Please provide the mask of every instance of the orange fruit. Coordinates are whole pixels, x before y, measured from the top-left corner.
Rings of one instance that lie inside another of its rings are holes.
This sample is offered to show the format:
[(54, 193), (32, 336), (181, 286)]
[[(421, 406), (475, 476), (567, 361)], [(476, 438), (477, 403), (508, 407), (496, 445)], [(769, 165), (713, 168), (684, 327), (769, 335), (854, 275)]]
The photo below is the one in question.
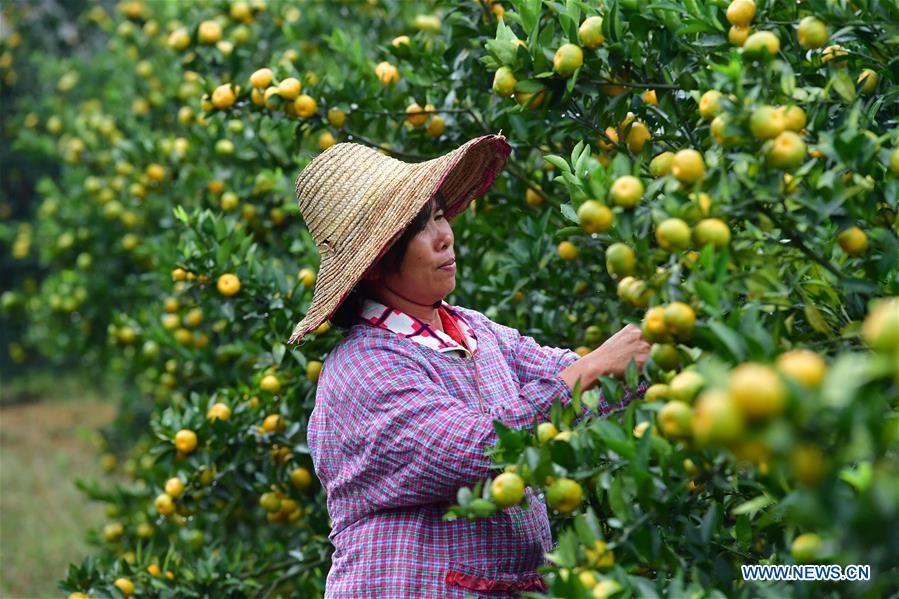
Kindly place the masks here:
[(820, 355), (813, 351), (805, 349), (798, 349), (783, 353), (777, 358), (776, 367), (782, 373), (807, 387), (814, 388), (820, 384), (826, 374), (827, 368), (826, 362)]
[(217, 288), (220, 294), (226, 296), (232, 296), (239, 292), (241, 284), (239, 278), (233, 274), (227, 273), (220, 276), (217, 282)]
[(854, 226), (843, 231), (838, 235), (838, 242), (840, 246), (845, 252), (851, 256), (858, 256), (864, 254), (868, 247), (868, 238), (864, 231), (858, 227)]
[(587, 234), (598, 233), (602, 233), (608, 231), (611, 226), (613, 218), (611, 210), (606, 206), (595, 200), (586, 200), (578, 209), (577, 214), (582, 228)]
[(637, 154), (641, 152), (646, 142), (650, 140), (652, 136), (649, 130), (645, 124), (639, 121), (637, 121), (631, 125), (627, 135), (627, 145), (631, 153)]
[(179, 451), (186, 454), (193, 452), (197, 445), (197, 436), (195, 432), (189, 429), (181, 429), (176, 434), (174, 440), (174, 444)]
[(299, 96), (302, 86), (300, 81), (292, 76), (281, 81), (277, 86), (278, 93), (280, 97), (286, 100), (294, 100)]
[(604, 132), (610, 141), (606, 141), (603, 137), (597, 140), (597, 145), (601, 150), (610, 151), (614, 149), (615, 145), (619, 143), (619, 138), (617, 130), (612, 127), (607, 127)]
[(298, 274), (298, 278), (305, 288), (310, 288), (315, 284), (316, 278), (316, 273), (312, 269), (308, 268), (302, 268)]
[(856, 82), (861, 85), (860, 91), (863, 93), (871, 93), (875, 91), (878, 80), (878, 76), (876, 72), (869, 68), (865, 68), (860, 73)]
[(847, 56), (847, 51), (841, 46), (837, 44), (826, 47), (822, 52), (821, 59), (823, 64), (833, 61), (833, 65), (839, 68), (845, 68), (848, 64), (848, 60), (843, 57)]
[(166, 481), (165, 486), (164, 484), (165, 493), (171, 497), (174, 498), (181, 496), (184, 490), (185, 486), (183, 482), (180, 478), (176, 477), (172, 477)]
[(690, 406), (682, 401), (673, 400), (666, 402), (659, 412), (657, 417), (658, 427), (663, 436), (670, 438), (682, 438), (689, 437), (691, 430), (692, 410)]
[(226, 421), (230, 418), (231, 412), (230, 408), (225, 403), (217, 402), (210, 407), (207, 413), (207, 419), (213, 420), (217, 419)]
[(315, 101), (310, 95), (302, 94), (296, 98), (293, 105), (298, 117), (305, 118), (311, 117), (316, 114), (317, 106)]
[(697, 151), (693, 149), (684, 149), (677, 152), (672, 160), (671, 171), (674, 176), (683, 184), (691, 184), (702, 179), (705, 173), (705, 166), (703, 156)]
[(399, 81), (400, 75), (397, 67), (386, 61), (382, 61), (375, 67), (375, 73), (379, 80), (385, 85), (393, 84)]
[(727, 443), (738, 439), (743, 431), (743, 422), (742, 415), (738, 407), (732, 399), (726, 392), (718, 390), (708, 390), (701, 394), (694, 405), (691, 425), (693, 437), (700, 446), (713, 443)]
[(496, 71), (493, 82), (492, 88), (495, 93), (502, 97), (510, 97), (514, 92), (514, 87), (518, 82), (513, 73), (512, 69), (506, 66), (502, 66)]
[(405, 35), (401, 35), (394, 38), (391, 42), (392, 47), (398, 47), (402, 45), (406, 45), (410, 44), (410, 40), (409, 36)]
[(823, 550), (823, 542), (819, 535), (812, 533), (805, 533), (798, 536), (793, 540), (790, 550), (792, 556), (796, 562), (802, 564), (817, 561), (822, 556)]
[(728, 387), (730, 394), (748, 420), (758, 420), (772, 417), (781, 413), (786, 406), (787, 396), (787, 390), (775, 371), (770, 367), (763, 364), (748, 362), (738, 366), (731, 372)]
[(664, 321), (664, 309), (661, 305), (650, 308), (646, 313), (641, 328), (643, 336), (647, 341), (654, 342), (664, 342), (670, 339)]
[(301, 490), (304, 490), (310, 487), (312, 483), (312, 476), (308, 469), (302, 467), (298, 467), (291, 471), (290, 476), (291, 483), (297, 488)]
[(116, 579), (113, 583), (115, 587), (119, 589), (125, 597), (129, 597), (134, 594), (135, 586), (133, 582), (127, 578), (121, 577)]
[(673, 302), (666, 306), (664, 310), (664, 320), (668, 332), (677, 338), (685, 340), (691, 338), (695, 322), (695, 313), (691, 307), (687, 304), (682, 302)]
[(802, 164), (806, 157), (807, 153), (807, 146), (805, 142), (798, 134), (793, 131), (783, 131), (771, 142), (766, 154), (767, 163), (776, 168), (794, 168)]
[(529, 206), (533, 207), (537, 207), (541, 205), (543, 201), (542, 196), (535, 190), (529, 187), (526, 191), (526, 202)]
[(589, 49), (594, 49), (604, 42), (604, 37), (602, 33), (602, 26), (603, 22), (601, 16), (591, 16), (584, 20), (581, 24), (578, 31), (578, 36), (579, 40), (583, 46)]
[(280, 511), (282, 506), (281, 499), (273, 492), (267, 492), (260, 495), (259, 503), (263, 510), (269, 513), (276, 513)]
[(862, 326), (862, 337), (866, 344), (874, 350), (883, 353), (899, 353), (899, 298), (892, 297), (879, 299), (874, 303)]
[(676, 369), (679, 364), (679, 356), (675, 346), (669, 343), (654, 343), (651, 348), (650, 353), (650, 358), (663, 370), (668, 371)]
[(674, 400), (681, 401), (685, 403), (691, 402), (696, 396), (704, 385), (706, 380), (697, 372), (692, 370), (684, 370), (676, 375), (668, 384), (670, 397)]
[(524, 497), (525, 489), (524, 481), (518, 474), (510, 472), (504, 472), (496, 477), (492, 482), (490, 491), (492, 500), (500, 507), (504, 508), (520, 504)]
[(756, 109), (752, 114), (750, 118), (750, 130), (755, 137), (760, 140), (765, 140), (775, 138), (786, 129), (786, 125), (784, 112), (773, 106), (765, 105)]
[(198, 30), (198, 37), (201, 42), (207, 44), (213, 44), (219, 41), (222, 35), (222, 30), (220, 25), (215, 21), (208, 20), (200, 23)]
[(279, 414), (271, 414), (266, 416), (262, 426), (263, 432), (281, 432), (285, 428), (286, 424), (280, 416)]
[(576, 260), (578, 256), (578, 250), (576, 246), (572, 243), (568, 241), (564, 241), (559, 244), (558, 249), (558, 253), (560, 257), (564, 260), (571, 261)]
[(738, 26), (734, 25), (729, 28), (728, 35), (728, 41), (732, 44), (739, 47), (743, 46), (750, 33), (750, 28), (747, 26)]
[(668, 385), (664, 384), (654, 384), (648, 387), (644, 395), (644, 401), (650, 402), (663, 400), (668, 398), (670, 393), (670, 389)]
[(331, 125), (336, 128), (341, 128), (344, 126), (346, 119), (346, 113), (340, 110), (336, 109), (332, 109), (328, 111), (328, 120)]
[(734, 145), (740, 141), (740, 136), (736, 134), (732, 134), (728, 136), (725, 133), (728, 122), (728, 118), (722, 114), (715, 117), (712, 121), (710, 127), (710, 131), (716, 143), (725, 147)]
[(689, 245), (691, 233), (689, 227), (686, 222), (678, 218), (669, 218), (658, 225), (656, 232), (656, 239), (660, 247), (667, 250), (676, 251), (686, 249)]
[(722, 108), (720, 101), (722, 94), (716, 90), (708, 90), (701, 96), (699, 103), (699, 112), (703, 119), (711, 121), (715, 116), (721, 112)]
[(536, 432), (538, 443), (544, 444), (556, 437), (559, 433), (559, 432), (555, 425), (551, 422), (542, 422), (537, 426)]
[(230, 191), (223, 194), (220, 200), (220, 205), (223, 211), (230, 211), (236, 209), (239, 204), (239, 198), (237, 194)]
[(789, 106), (783, 106), (778, 109), (782, 113), (785, 129), (797, 132), (801, 131), (805, 128), (807, 121), (807, 117), (805, 112), (801, 107), (794, 105)]
[(281, 388), (281, 384), (279, 380), (275, 375), (270, 374), (263, 377), (260, 383), (260, 388), (264, 391), (277, 394)]
[(526, 105), (533, 109), (537, 109), (543, 102), (545, 98), (545, 89), (540, 89), (539, 91), (530, 93), (526, 92), (514, 92), (513, 96), (516, 102), (520, 105)]
[(597, 568), (601, 570), (612, 568), (615, 563), (614, 554), (612, 550), (608, 549), (606, 543), (602, 540), (596, 540), (593, 548), (585, 548), (584, 552), (587, 559), (587, 564), (591, 567)]
[(157, 183), (163, 181), (166, 175), (165, 168), (161, 165), (153, 163), (146, 167), (145, 172), (148, 178), (152, 181)]
[(639, 202), (644, 192), (644, 188), (642, 182), (636, 177), (630, 175), (626, 175), (616, 179), (610, 189), (610, 196), (614, 204), (626, 208), (632, 208)]
[(756, 12), (756, 3), (752, 0), (733, 0), (728, 7), (726, 13), (726, 18), (732, 25), (744, 27), (748, 25), (754, 17)]
[(668, 151), (666, 151), (654, 157), (651, 161), (649, 166), (650, 172), (654, 177), (658, 177), (666, 175), (670, 173), (675, 153)]
[(828, 36), (828, 32), (825, 23), (813, 16), (807, 16), (800, 20), (797, 29), (797, 36), (799, 44), (806, 49), (820, 48), (827, 42)]
[(749, 56), (756, 57), (772, 56), (776, 55), (780, 48), (780, 44), (779, 40), (775, 34), (769, 31), (758, 31), (749, 35), (742, 46), (744, 53)]
[(567, 478), (561, 478), (553, 482), (546, 490), (545, 494), (547, 505), (551, 508), (561, 513), (569, 513), (575, 511), (581, 504), (583, 497), (583, 491), (579, 483), (574, 480)]
[(263, 68), (255, 71), (250, 77), (250, 85), (258, 89), (265, 88), (271, 85), (274, 74), (270, 68)]
[(175, 509), (174, 501), (171, 496), (165, 493), (162, 493), (155, 498), (154, 503), (155, 508), (158, 513), (164, 516), (169, 516), (174, 513)]
[(424, 125), (427, 120), (428, 116), (426, 113), (422, 112), (423, 108), (418, 103), (414, 102), (406, 108), (407, 116), (405, 120), (410, 125), (414, 127), (419, 127)]
[(700, 248), (710, 243), (719, 249), (728, 246), (731, 235), (728, 225), (719, 219), (713, 218), (704, 219), (697, 224), (693, 231), (693, 240)]
[(317, 360), (310, 360), (307, 364), (307, 379), (314, 384), (318, 382), (323, 363)]
[(583, 51), (578, 45), (567, 43), (559, 47), (554, 56), (553, 61), (553, 71), (564, 77), (570, 77), (583, 63)]
[(790, 463), (793, 473), (798, 481), (804, 486), (813, 487), (818, 486), (827, 474), (829, 468), (828, 464), (828, 460), (824, 453), (817, 447), (807, 442), (796, 447), (791, 451), (790, 458)]
[(415, 17), (415, 26), (418, 30), (431, 33), (436, 33), (440, 31), (441, 27), (441, 19), (435, 15), (426, 15), (422, 14)]
[(635, 255), (633, 250), (625, 244), (619, 242), (613, 244), (606, 249), (606, 267), (609, 274), (615, 277), (624, 277), (633, 273), (635, 261)]

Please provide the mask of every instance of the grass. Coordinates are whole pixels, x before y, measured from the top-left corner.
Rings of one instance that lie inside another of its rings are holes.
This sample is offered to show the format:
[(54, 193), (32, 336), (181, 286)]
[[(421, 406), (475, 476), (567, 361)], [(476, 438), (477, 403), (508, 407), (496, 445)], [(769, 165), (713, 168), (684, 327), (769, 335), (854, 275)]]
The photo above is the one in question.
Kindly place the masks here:
[[(76, 478), (103, 480), (104, 476), (99, 463), (99, 454), (92, 440), (94, 431), (114, 417), (115, 405), (100, 395), (87, 391), (84, 383), (77, 379), (65, 379), (28, 386), (40, 390), (41, 400), (25, 402), (0, 402), (0, 598), (37, 598), (66, 596), (57, 586), (57, 581), (64, 578), (69, 563), (80, 564), (82, 558), (94, 551), (84, 540), (88, 528), (101, 527), (107, 521), (102, 504), (91, 502), (74, 484)], [(8, 400), (10, 386), (6, 386)]]

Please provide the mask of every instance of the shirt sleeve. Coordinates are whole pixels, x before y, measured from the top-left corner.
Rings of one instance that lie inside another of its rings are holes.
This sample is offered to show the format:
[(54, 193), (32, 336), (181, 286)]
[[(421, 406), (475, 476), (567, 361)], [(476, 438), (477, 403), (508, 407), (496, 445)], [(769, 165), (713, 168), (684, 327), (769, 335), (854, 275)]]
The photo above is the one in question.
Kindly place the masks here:
[[(530, 381), (553, 374), (557, 375), (582, 357), (571, 349), (540, 345), (532, 336), (523, 335), (515, 329), (490, 320), (481, 315), (497, 337), (511, 367), (522, 384), (526, 384)], [(613, 406), (607, 402), (600, 387), (596, 412), (604, 416), (623, 409), (636, 398), (642, 397), (649, 383), (641, 380), (636, 390), (631, 390), (625, 385), (622, 400)], [(579, 422), (588, 416), (596, 414), (583, 401), (575, 421)]]
[(496, 418), (509, 428), (529, 428), (537, 419), (545, 419), (555, 397), (561, 397), (564, 404), (571, 401), (571, 391), (559, 376), (537, 377), (519, 388), (518, 397), (510, 397), (503, 409), (493, 413), (483, 413), (453, 396), (437, 381), (433, 380), (421, 358), (407, 348), (387, 342), (382, 345), (365, 348), (372, 367), (356, 368), (349, 372), (335, 373), (333, 380), (341, 380), (341, 412), (338, 416), (347, 471), (352, 473), (349, 483), (353, 488), (343, 490), (379, 509), (397, 508), (455, 501), (458, 488), (472, 485), (496, 473), (484, 450), (498, 442), (493, 422)]

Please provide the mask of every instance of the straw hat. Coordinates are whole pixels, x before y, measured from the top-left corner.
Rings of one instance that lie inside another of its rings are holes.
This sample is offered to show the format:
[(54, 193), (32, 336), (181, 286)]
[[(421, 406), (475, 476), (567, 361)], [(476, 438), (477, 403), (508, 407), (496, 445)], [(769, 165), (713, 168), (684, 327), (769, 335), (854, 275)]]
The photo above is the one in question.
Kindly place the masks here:
[(512, 148), (501, 134), (478, 137), (439, 157), (420, 163), (408, 163), (386, 156), (374, 149), (356, 143), (341, 143), (333, 145), (313, 159), (299, 174), (296, 181), (296, 192), (301, 214), (321, 256), (312, 302), (305, 316), (295, 327), (288, 343), (298, 343), (310, 330), (314, 330), (332, 315), (370, 267), (384, 255), (435, 193), (440, 190), (446, 199), (448, 219), (465, 210), (473, 199), (486, 193), (505, 164)]

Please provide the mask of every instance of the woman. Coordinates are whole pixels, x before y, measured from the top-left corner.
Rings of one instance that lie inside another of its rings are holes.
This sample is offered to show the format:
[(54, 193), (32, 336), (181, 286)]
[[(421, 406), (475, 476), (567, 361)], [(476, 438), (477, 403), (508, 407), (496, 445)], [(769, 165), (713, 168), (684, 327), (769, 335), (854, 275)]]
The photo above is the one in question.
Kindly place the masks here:
[[(545, 503), (528, 488), (525, 495), (531, 508), (510, 507), (487, 519), (442, 521), (448, 506), (455, 502), (457, 490), (497, 474), (483, 451), (496, 442), (493, 419), (518, 429), (548, 418), (555, 397), (568, 406), (575, 383), (590, 389), (602, 373), (620, 376), (631, 357), (642, 366), (650, 347), (631, 324), (585, 357), (565, 349), (545, 347), (472, 309), (449, 305), (442, 299), (455, 289), (454, 239), (450, 220), (490, 187), (512, 150), (502, 136), (489, 135), (472, 140), (444, 156), (419, 164), (407, 164), (356, 144), (336, 144), (314, 159), (297, 178), (297, 194), (305, 221), (323, 256), (311, 307), (289, 341), (294, 344), (328, 317), (347, 334), (324, 361), (307, 435), (316, 474), (326, 489), (334, 549), (325, 597), (514, 597), (524, 590), (546, 590), (537, 570), (553, 546)], [(607, 414), (611, 408), (601, 400), (599, 410)], [(634, 397), (629, 391), (622, 407)]]

